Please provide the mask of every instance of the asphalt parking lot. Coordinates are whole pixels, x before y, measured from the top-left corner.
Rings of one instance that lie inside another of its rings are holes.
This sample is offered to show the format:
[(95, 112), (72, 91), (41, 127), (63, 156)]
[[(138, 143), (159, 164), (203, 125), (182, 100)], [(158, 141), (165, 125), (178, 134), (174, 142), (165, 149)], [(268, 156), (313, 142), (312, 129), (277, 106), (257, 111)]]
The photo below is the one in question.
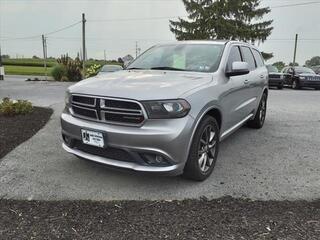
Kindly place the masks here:
[(210, 199), (229, 195), (235, 197), (268, 200), (286, 200), (304, 199), (308, 200), (320, 198), (320, 91), (308, 90), (295, 91), (287, 89), (283, 90), (270, 90), (266, 123), (262, 130), (254, 130), (244, 127), (222, 143), (217, 164), (212, 176), (204, 182), (200, 183), (186, 180), (179, 177), (164, 177), (112, 170), (93, 163), (79, 160), (75, 157), (64, 152), (61, 147), (59, 115), (63, 107), (64, 91), (69, 83), (46, 83), (26, 82), (15, 79), (0, 82), (0, 98), (8, 95), (13, 98), (27, 98), (37, 105), (52, 107), (55, 111), (50, 122), (32, 138), (15, 149), (0, 161), (0, 197), (19, 199), (53, 200), (70, 199), (115, 200), (148, 199), (154, 200), (194, 198), (206, 197)]

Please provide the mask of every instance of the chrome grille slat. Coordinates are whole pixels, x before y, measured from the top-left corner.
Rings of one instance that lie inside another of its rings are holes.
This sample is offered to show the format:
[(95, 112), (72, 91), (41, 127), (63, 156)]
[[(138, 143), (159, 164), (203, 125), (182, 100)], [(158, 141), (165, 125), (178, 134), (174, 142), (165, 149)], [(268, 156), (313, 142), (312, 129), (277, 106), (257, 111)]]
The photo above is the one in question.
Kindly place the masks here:
[(122, 112), (108, 111), (101, 111), (101, 113), (109, 113), (123, 115), (138, 116), (144, 116), (140, 113), (126, 113)]
[[(77, 117), (95, 121), (113, 124), (125, 125), (134, 126), (138, 126), (142, 125), (146, 118), (146, 115), (141, 103), (133, 100), (122, 99), (93, 96), (73, 94), (71, 98), (71, 114)], [(91, 117), (93, 116), (92, 112), (95, 112), (95, 118)], [(95, 105), (87, 104), (91, 102)], [(117, 106), (115, 107), (109, 107), (111, 106)], [(79, 108), (83, 110), (79, 111)]]
[(113, 110), (117, 111), (118, 109), (118, 111), (129, 112), (137, 112), (141, 114), (142, 114), (142, 111), (140, 110), (136, 110), (124, 108), (119, 108), (105, 107), (101, 106), (101, 109), (106, 110)]

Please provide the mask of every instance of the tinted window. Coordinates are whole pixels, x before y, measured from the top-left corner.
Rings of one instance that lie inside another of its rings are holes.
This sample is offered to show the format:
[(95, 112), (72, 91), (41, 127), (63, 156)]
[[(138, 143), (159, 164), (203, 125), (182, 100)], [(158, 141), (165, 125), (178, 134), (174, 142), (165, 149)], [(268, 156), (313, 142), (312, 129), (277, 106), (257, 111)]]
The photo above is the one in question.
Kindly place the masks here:
[(264, 66), (264, 62), (260, 53), (261, 52), (256, 51), (258, 50), (253, 49), (253, 54), (256, 61), (258, 67)]
[(239, 47), (235, 46), (234, 45), (231, 49), (228, 60), (227, 66), (227, 70), (229, 71), (233, 70), (231, 69), (232, 67), (232, 63), (235, 62), (240, 62), (242, 61), (241, 57), (241, 53), (240, 52)]
[(256, 67), (254, 58), (250, 49), (251, 48), (245, 47), (241, 47), (242, 52), (243, 56), (243, 60), (249, 64), (249, 69), (250, 71), (255, 69)]

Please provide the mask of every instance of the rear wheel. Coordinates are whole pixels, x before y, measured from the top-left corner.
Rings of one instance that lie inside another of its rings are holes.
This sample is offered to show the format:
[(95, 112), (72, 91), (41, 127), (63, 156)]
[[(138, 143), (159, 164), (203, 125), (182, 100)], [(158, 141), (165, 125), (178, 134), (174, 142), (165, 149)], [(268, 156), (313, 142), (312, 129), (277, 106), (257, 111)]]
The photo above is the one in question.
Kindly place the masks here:
[(267, 108), (267, 95), (265, 92), (262, 97), (257, 111), (254, 119), (249, 121), (248, 124), (248, 126), (252, 128), (259, 129), (263, 127), (265, 121)]
[(210, 176), (214, 168), (217, 159), (219, 147), (219, 126), (215, 118), (210, 116), (206, 116), (201, 122), (198, 127), (195, 133), (190, 150), (188, 159), (185, 166), (183, 176), (189, 179), (200, 181), (204, 180)]

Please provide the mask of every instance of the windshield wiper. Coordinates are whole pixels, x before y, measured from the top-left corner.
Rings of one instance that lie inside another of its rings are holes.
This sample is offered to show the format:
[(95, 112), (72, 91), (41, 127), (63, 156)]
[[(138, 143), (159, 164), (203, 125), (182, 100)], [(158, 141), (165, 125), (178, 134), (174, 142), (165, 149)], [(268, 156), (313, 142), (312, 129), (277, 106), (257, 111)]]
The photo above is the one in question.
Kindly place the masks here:
[(153, 67), (149, 69), (154, 70), (164, 70), (179, 71), (187, 71), (184, 69), (176, 68), (172, 67), (165, 66), (161, 67)]
[(143, 70), (145, 68), (141, 68), (134, 67), (130, 68), (126, 68), (125, 70)]

